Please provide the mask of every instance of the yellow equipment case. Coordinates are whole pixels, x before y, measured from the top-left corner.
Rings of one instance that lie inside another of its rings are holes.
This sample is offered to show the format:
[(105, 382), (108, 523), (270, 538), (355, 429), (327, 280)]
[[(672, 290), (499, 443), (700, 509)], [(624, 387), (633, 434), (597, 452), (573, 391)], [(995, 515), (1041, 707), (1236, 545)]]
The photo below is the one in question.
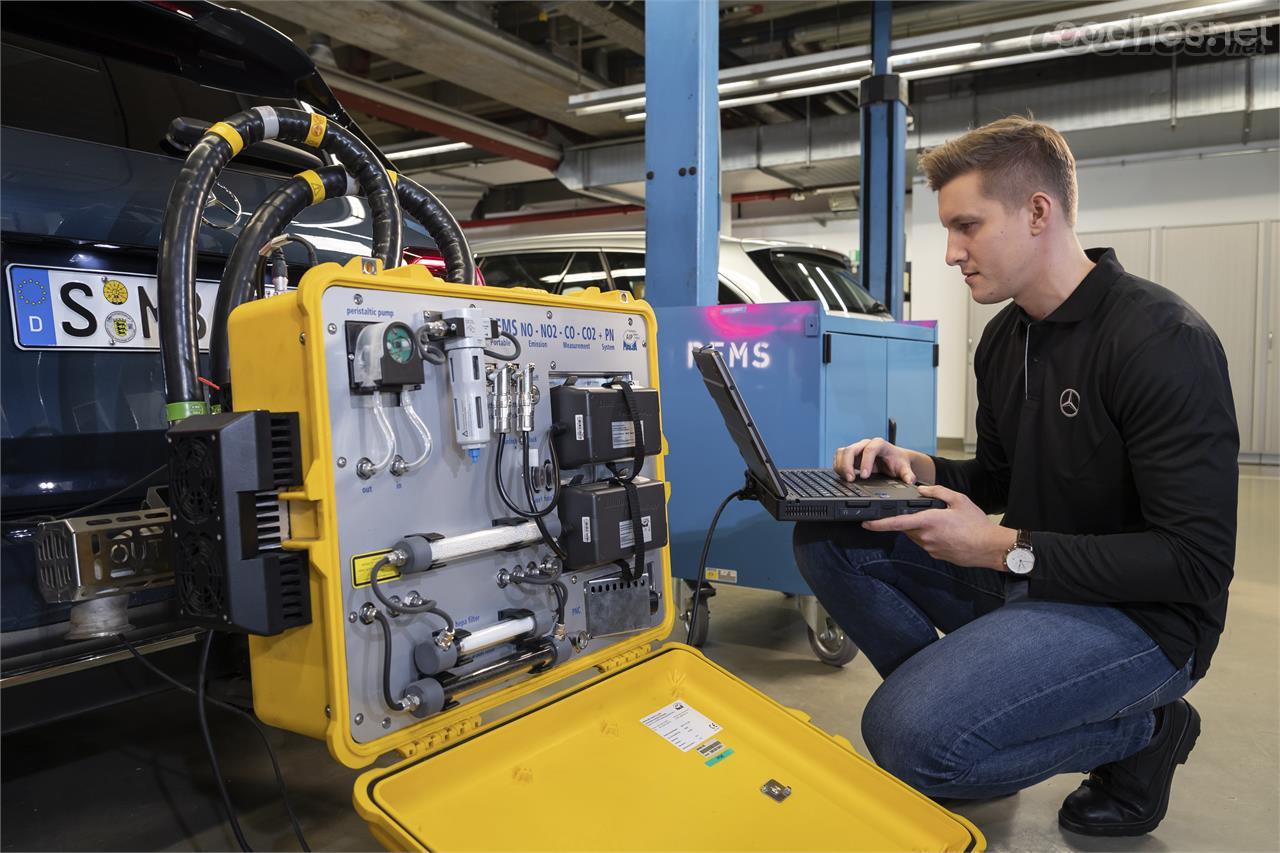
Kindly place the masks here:
[[(639, 482), (664, 483), (664, 443), (643, 430), (641, 392), (659, 386), (656, 324), (652, 309), (620, 292), (556, 296), (540, 291), (445, 284), (417, 265), (383, 271), (377, 262), (364, 258), (310, 269), (297, 291), (245, 304), (232, 313), (229, 328), (236, 409), (298, 413), (304, 484), (277, 496), (288, 512), (284, 549), (307, 551), (311, 604), (310, 624), (250, 641), (255, 710), (269, 724), (325, 740), (333, 757), (349, 767), (369, 767), (387, 753), (400, 756), (359, 776), (354, 806), (388, 850), (981, 850), (985, 840), (974, 825), (942, 808), (857, 754), (847, 739), (822, 732), (801, 712), (783, 707), (686, 645), (663, 642), (676, 622), (662, 497), (658, 516), (633, 525), (634, 501), (618, 523), (605, 499), (620, 478), (583, 466), (562, 490), (547, 475), (555, 441), (581, 440), (592, 431), (592, 414), (567, 416), (573, 405), (613, 401), (605, 434), (629, 461), (637, 443), (648, 448)], [(495, 522), (506, 511), (492, 492), (503, 476), (530, 510), (560, 500), (560, 515), (544, 516), (566, 541), (598, 548), (596, 566), (552, 561), (546, 540), (509, 541), (524, 521)], [(475, 392), (459, 371), (483, 364), (492, 439), (485, 445), (461, 423)], [(629, 553), (640, 535), (650, 546), (643, 565), (608, 560), (605, 529), (614, 527)], [(434, 604), (451, 622), (380, 606), (368, 583), (376, 570), (378, 591), (397, 605)], [(418, 533), (438, 557), (395, 565), (409, 533)], [(599, 511), (588, 531), (564, 513), (586, 499)], [(425, 358), (421, 374), (406, 360), (402, 323)], [(635, 391), (619, 412), (612, 382), (624, 374)], [(568, 596), (564, 601), (536, 581), (558, 578)], [(522, 437), (499, 430), (529, 414)], [(396, 463), (383, 465), (387, 422)], [(508, 387), (514, 392), (513, 415), (504, 412)]]

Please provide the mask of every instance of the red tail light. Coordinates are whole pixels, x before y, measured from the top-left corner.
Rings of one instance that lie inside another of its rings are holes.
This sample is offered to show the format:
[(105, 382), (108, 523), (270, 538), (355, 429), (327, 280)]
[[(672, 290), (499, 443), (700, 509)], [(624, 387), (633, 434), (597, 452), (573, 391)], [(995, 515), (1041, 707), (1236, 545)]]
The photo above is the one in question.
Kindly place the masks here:
[[(403, 257), (406, 264), (420, 265), (428, 268), (437, 277), (444, 278), (447, 265), (440, 252), (435, 248), (408, 247), (403, 250)], [(475, 284), (480, 285), (486, 284), (483, 274), (477, 265), (475, 272)]]

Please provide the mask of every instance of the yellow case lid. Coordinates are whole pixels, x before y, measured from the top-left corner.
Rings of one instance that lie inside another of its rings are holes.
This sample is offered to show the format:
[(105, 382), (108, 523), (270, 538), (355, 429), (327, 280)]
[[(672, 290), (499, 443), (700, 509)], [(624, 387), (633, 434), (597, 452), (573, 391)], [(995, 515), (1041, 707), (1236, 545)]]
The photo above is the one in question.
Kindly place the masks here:
[[(438, 752), (361, 774), (354, 789), (355, 807), (387, 849), (447, 851), (514, 850), (650, 851), (655, 850), (865, 850), (966, 851), (983, 849), (986, 841), (974, 824), (949, 812), (857, 754), (847, 740), (822, 733), (801, 713), (785, 708), (687, 646), (672, 643), (644, 659), (561, 694), (482, 733), (456, 741)], [(694, 713), (717, 727), (687, 723), (673, 732), (641, 721), (674, 708)], [(763, 789), (773, 781), (780, 790), (772, 796)]]

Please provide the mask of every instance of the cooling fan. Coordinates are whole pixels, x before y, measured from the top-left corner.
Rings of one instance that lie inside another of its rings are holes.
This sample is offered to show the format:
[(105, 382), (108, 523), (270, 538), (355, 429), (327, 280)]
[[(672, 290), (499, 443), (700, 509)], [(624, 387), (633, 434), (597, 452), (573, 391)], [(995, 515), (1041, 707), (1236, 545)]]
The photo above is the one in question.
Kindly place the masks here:
[(269, 636), (310, 621), (308, 562), (303, 552), (284, 549), (288, 521), (287, 508), (279, 501), (279, 491), (302, 483), (297, 414), (252, 411), (194, 416), (177, 423), (168, 431), (175, 580), (181, 614), (192, 623), (205, 627)]

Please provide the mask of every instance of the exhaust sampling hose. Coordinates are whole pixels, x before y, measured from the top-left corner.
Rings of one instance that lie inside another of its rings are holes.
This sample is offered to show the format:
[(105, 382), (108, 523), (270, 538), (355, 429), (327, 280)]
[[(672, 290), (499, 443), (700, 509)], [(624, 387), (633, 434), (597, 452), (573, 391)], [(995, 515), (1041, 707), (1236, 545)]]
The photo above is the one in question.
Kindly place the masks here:
[[(342, 166), (327, 166), (300, 173), (281, 185), (262, 202), (240, 234), (221, 278), (211, 324), (212, 381), (224, 390), (225, 404), (230, 383), (229, 352), (227, 325), (231, 311), (251, 298), (255, 284), (253, 280), (261, 248), (284, 231), (290, 223), (308, 207), (330, 198), (359, 194), (361, 188)], [(446, 263), (446, 280), (457, 283), (475, 284), (474, 260), (462, 230), (448, 209), (428, 190), (407, 177), (389, 171), (402, 210), (420, 224), (437, 244)]]
[(171, 189), (162, 227), (157, 274), (161, 347), (166, 389), (166, 417), (171, 422), (209, 410), (198, 377), (198, 342), (195, 319), (195, 266), (200, 219), (210, 190), (219, 173), (245, 146), (272, 139), (302, 148), (312, 148), (331, 154), (350, 172), (368, 200), (373, 214), (373, 253), (387, 268), (399, 264), (403, 239), (401, 214), (392, 182), (381, 162), (358, 137), (339, 125), (332, 124), (322, 115), (289, 108), (256, 107), (236, 114), (211, 126), (192, 149)]

